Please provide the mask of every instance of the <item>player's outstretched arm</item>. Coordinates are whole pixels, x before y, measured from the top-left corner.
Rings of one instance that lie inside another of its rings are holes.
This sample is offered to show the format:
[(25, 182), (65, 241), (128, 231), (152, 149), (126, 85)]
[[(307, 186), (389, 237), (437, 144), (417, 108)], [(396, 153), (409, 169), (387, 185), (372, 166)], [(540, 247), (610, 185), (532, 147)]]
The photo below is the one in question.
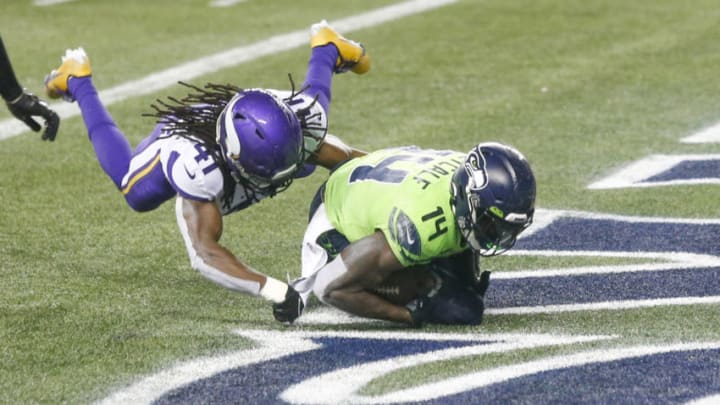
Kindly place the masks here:
[(308, 163), (316, 164), (330, 170), (334, 168), (339, 164), (350, 159), (363, 156), (367, 154), (367, 152), (351, 147), (345, 143), (339, 138), (333, 135), (327, 134), (322, 143), (316, 151), (307, 159)]
[(31, 129), (36, 132), (40, 131), (43, 126), (32, 117), (39, 117), (45, 122), (45, 128), (40, 139), (45, 140), (54, 141), (58, 131), (60, 122), (60, 118), (54, 111), (50, 109), (47, 103), (33, 94), (23, 90), (22, 94), (18, 97), (14, 99), (6, 101), (9, 111), (18, 119), (22, 121)]
[(364, 317), (386, 320), (410, 325), (414, 325), (414, 320), (409, 311), (406, 307), (394, 304), (380, 296), (372, 292), (376, 288), (394, 272), (403, 268), (393, 253), (383, 233), (378, 231), (369, 236), (354, 242), (344, 249), (339, 257), (330, 263), (335, 266), (345, 265), (347, 271), (326, 286), (322, 299), (327, 303), (349, 313)]
[(284, 303), (296, 296), (301, 305), (295, 304), (296, 314), (290, 313), (286, 314), (289, 323), (299, 316), (302, 309), (302, 302), (297, 294), (285, 283), (271, 277), (266, 276), (258, 272), (240, 260), (231, 252), (219, 243), (223, 228), (222, 214), (214, 202), (197, 201), (178, 197), (176, 212), (179, 227), (185, 241), (192, 266), (204, 276), (215, 283), (229, 289), (255, 296), (260, 296), (274, 303)]
[(42, 135), (42, 139), (52, 141), (55, 139), (61, 118), (52, 110), (48, 106), (44, 101), (39, 99), (38, 97), (22, 88), (18, 82), (1, 38), (0, 39), (0, 94), (5, 101), (10, 112), (18, 119), (24, 122), (28, 127), (37, 132), (42, 129), (42, 125), (36, 121), (33, 117), (39, 117), (45, 122), (45, 129)]

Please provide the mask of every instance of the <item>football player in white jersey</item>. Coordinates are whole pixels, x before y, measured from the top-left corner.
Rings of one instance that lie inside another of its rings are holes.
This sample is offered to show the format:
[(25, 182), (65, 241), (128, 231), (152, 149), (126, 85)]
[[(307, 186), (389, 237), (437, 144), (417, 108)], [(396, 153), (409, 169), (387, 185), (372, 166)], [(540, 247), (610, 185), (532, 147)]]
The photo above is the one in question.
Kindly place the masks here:
[(181, 83), (191, 89), (190, 94), (182, 99), (158, 100), (151, 115), (158, 118), (158, 124), (152, 133), (133, 150), (99, 99), (91, 78), (92, 73), (88, 56), (82, 48), (67, 51), (60, 66), (45, 79), (46, 91), (51, 98), (62, 97), (69, 101), (77, 101), (100, 165), (124, 196), (129, 206), (136, 211), (151, 211), (170, 198), (176, 198), (176, 217), (193, 268), (212, 281), (226, 288), (264, 298), (272, 302), (276, 319), (291, 323), (302, 311), (302, 301), (296, 291), (286, 283), (258, 272), (219, 243), (222, 234), (223, 216), (248, 207), (287, 188), (294, 179), (309, 175), (317, 164), (329, 169), (349, 158), (359, 156), (365, 153), (349, 147), (337, 138), (326, 134), (333, 74), (350, 70), (361, 75), (369, 70), (370, 60), (362, 45), (344, 38), (324, 21), (311, 27), (311, 53), (305, 80), (301, 88), (284, 91), (261, 89), (243, 89), (235, 86), (208, 83), (203, 88)]

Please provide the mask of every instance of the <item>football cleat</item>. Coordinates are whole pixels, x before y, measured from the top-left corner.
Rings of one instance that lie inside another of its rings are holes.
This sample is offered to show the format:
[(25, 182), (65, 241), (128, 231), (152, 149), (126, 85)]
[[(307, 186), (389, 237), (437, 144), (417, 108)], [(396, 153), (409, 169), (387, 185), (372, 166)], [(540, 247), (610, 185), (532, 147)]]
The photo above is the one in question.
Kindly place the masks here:
[(45, 77), (45, 86), (47, 96), (51, 98), (56, 99), (61, 97), (68, 101), (75, 101), (68, 89), (68, 81), (70, 77), (87, 77), (92, 75), (89, 58), (82, 47), (75, 49), (67, 49), (65, 54), (62, 58), (62, 62), (60, 66)]
[(362, 44), (347, 39), (342, 36), (331, 27), (325, 19), (320, 22), (312, 25), (311, 30), (311, 48), (332, 44), (338, 49), (338, 56), (335, 68), (335, 73), (342, 73), (349, 70), (357, 74), (363, 74), (370, 70), (370, 58)]

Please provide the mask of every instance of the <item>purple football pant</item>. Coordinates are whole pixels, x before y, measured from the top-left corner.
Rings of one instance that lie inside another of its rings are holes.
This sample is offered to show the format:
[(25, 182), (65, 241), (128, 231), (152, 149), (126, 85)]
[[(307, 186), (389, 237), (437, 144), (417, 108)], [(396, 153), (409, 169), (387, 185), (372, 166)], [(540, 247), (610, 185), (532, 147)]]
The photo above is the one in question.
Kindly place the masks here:
[[(111, 179), (117, 188), (122, 191), (129, 206), (136, 211), (151, 211), (175, 195), (175, 191), (165, 176), (159, 159), (142, 162), (134, 162), (133, 159), (140, 156), (143, 151), (156, 140), (162, 128), (161, 124), (156, 126), (151, 134), (140, 143), (134, 152), (129, 143), (101, 102), (90, 77), (73, 78), (68, 81), (69, 92), (77, 101), (98, 161), (103, 170)], [(325, 110), (329, 112), (332, 78), (338, 53), (334, 45), (312, 48), (312, 51), (303, 87), (308, 87), (303, 93), (316, 97)], [(134, 167), (133, 173), (128, 173), (130, 167)], [(127, 177), (126, 185), (122, 182)]]

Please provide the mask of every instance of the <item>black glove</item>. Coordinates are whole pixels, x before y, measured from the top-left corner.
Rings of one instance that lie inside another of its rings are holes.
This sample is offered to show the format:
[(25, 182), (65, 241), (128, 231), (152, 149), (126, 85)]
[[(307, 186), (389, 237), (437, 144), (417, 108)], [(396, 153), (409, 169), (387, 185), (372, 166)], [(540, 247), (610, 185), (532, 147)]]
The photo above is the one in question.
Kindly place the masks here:
[(424, 296), (416, 299), (410, 302), (406, 306), (412, 319), (412, 326), (418, 328), (422, 326), (425, 322), (432, 312), (433, 304), (432, 297), (428, 296)]
[(483, 296), (489, 284), (489, 272), (484, 272), (476, 283), (468, 285), (465, 280), (459, 280), (452, 272), (434, 272), (439, 281), (434, 289), (425, 297), (410, 303), (407, 307), (413, 320), (414, 326), (418, 327), (425, 323), (455, 325), (479, 325), (482, 321), (483, 314), (485, 309)]
[(20, 97), (12, 101), (8, 101), (7, 105), (11, 113), (17, 118), (23, 122), (36, 132), (41, 129), (41, 125), (32, 118), (34, 116), (41, 116), (45, 121), (45, 130), (42, 135), (43, 140), (54, 141), (59, 127), (60, 119), (58, 115), (49, 108), (47, 104), (36, 96), (25, 91)]
[(480, 275), (478, 279), (475, 284), (475, 289), (481, 297), (484, 297), (487, 290), (489, 286), (491, 271), (483, 271)]
[(288, 286), (285, 298), (283, 302), (273, 304), (273, 315), (277, 321), (285, 323), (292, 323), (301, 315), (304, 308), (304, 304), (300, 295), (292, 286)]

